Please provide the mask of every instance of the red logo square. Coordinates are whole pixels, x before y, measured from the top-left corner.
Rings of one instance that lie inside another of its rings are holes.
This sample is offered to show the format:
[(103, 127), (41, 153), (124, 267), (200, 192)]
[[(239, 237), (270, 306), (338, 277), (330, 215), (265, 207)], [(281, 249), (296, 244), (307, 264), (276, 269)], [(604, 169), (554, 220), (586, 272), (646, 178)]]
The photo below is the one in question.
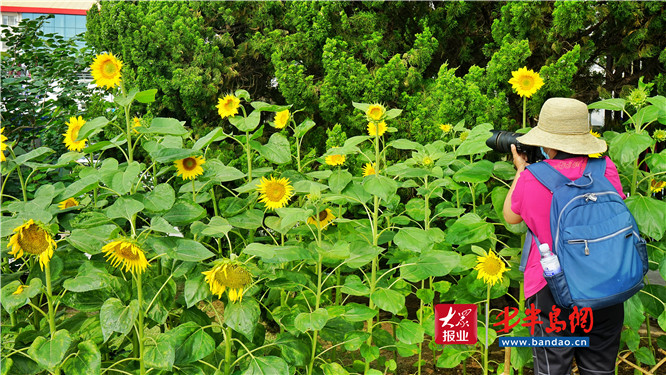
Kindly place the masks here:
[(475, 344), (477, 340), (477, 304), (437, 304), (435, 307), (435, 340), (437, 344)]

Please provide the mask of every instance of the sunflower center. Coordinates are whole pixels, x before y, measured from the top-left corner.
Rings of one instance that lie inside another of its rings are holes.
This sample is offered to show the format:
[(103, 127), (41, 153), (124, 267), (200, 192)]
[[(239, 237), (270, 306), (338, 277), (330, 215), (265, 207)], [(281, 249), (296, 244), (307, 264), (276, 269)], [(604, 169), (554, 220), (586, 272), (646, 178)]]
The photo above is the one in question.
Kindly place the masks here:
[(326, 210), (323, 210), (325, 211), (321, 211), (318, 215), (318, 218), (320, 222), (325, 220), (328, 216), (328, 214)]
[(47, 239), (47, 235), (43, 229), (36, 225), (31, 225), (31, 226), (23, 230), (20, 235), (18, 239), (18, 243), (24, 251), (34, 255), (39, 255), (46, 251), (50, 245)]
[(75, 125), (77, 126), (72, 127), (71, 133), (72, 139), (72, 141), (76, 141), (77, 137), (78, 139), (78, 134), (80, 130), (81, 126), (79, 125)]
[(528, 77), (523, 77), (522, 84), (523, 87), (530, 87), (534, 84), (534, 80), (533, 77), (530, 77), (526, 76)]
[(67, 200), (64, 205), (65, 209), (66, 208), (76, 207), (77, 205), (75, 201), (71, 200)]
[(132, 246), (123, 247), (119, 244), (116, 248), (115, 251), (116, 255), (120, 258), (131, 261), (136, 261), (140, 260), (140, 258), (139, 254), (132, 251)]
[[(240, 267), (233, 265), (227, 265), (215, 273), (215, 280), (221, 285), (231, 289), (241, 289), (247, 287), (251, 281), (251, 277), (249, 273), (244, 269)], [(226, 269), (226, 272), (223, 270)]]
[(490, 276), (496, 276), (501, 270), (501, 260), (492, 258), (488, 258), (483, 264), (483, 271)]
[(197, 164), (195, 158), (190, 157), (183, 159), (183, 166), (186, 170), (190, 171), (196, 168)]
[(223, 105), (223, 106), (227, 111), (231, 111), (235, 109), (235, 107), (233, 101), (234, 100), (227, 100)]
[(265, 194), (269, 199), (270, 201), (277, 202), (281, 200), (285, 195), (286, 194), (286, 190), (285, 186), (279, 183), (269, 183), (266, 188), (265, 193)]
[(117, 66), (113, 61), (110, 60), (106, 61), (102, 64), (102, 73), (107, 77), (112, 77), (116, 75), (118, 71), (118, 67)]

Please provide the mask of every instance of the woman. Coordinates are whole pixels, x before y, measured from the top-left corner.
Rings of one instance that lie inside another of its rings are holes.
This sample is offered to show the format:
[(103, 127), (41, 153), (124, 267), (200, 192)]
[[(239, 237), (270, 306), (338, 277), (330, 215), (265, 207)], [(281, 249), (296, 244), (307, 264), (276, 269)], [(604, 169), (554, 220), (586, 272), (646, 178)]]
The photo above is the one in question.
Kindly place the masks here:
[[(571, 373), (573, 357), (581, 374), (597, 375), (614, 373), (624, 315), (623, 304), (617, 304), (603, 309), (593, 310), (586, 327), (578, 325), (572, 333), (569, 318), (573, 311), (555, 304), (553, 297), (544, 277), (537, 245), (532, 242), (524, 276), (524, 288), (527, 306), (540, 310), (538, 317), (544, 323), (535, 327), (534, 336), (552, 337), (585, 336), (590, 338), (589, 347), (533, 347), (534, 373), (558, 375)], [(607, 148), (606, 143), (590, 134), (588, 106), (578, 100), (566, 98), (551, 98), (545, 102), (541, 110), (537, 126), (518, 139), (521, 143), (540, 147), (546, 162), (572, 181), (582, 176), (588, 160), (588, 155), (603, 153)], [(536, 179), (526, 167), (528, 163), (524, 155), (520, 155), (512, 144), (513, 161), (517, 171), (512, 185), (504, 203), (503, 213), (507, 223), (516, 224), (524, 221), (541, 243), (546, 243), (553, 249), (550, 225), (550, 214), (552, 193)], [(610, 159), (606, 157), (606, 168), (605, 175), (624, 199), (617, 169)], [(551, 322), (553, 317), (566, 323), (566, 330)]]

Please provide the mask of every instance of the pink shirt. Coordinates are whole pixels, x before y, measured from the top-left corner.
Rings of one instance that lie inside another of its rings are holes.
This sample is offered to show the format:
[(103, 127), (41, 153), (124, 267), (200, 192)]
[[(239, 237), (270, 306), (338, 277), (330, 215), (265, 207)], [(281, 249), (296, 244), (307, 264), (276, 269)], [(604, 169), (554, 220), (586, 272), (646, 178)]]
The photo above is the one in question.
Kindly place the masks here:
[[(511, 198), (511, 210), (522, 217), (525, 222), (542, 243), (548, 243), (552, 250), (552, 238), (550, 228), (550, 213), (552, 198), (551, 192), (539, 182), (528, 170), (524, 170), (520, 175)], [(543, 269), (540, 262), (540, 254), (534, 242), (533, 242), (524, 274), (524, 290), (526, 298), (535, 294), (547, 284), (543, 274)], [(567, 159), (557, 160), (550, 159), (545, 161), (559, 171), (565, 176), (573, 180), (581, 177), (586, 165), (587, 157), (582, 156)], [(625, 198), (616, 167), (609, 158), (606, 157), (606, 168), (605, 175), (623, 198)]]

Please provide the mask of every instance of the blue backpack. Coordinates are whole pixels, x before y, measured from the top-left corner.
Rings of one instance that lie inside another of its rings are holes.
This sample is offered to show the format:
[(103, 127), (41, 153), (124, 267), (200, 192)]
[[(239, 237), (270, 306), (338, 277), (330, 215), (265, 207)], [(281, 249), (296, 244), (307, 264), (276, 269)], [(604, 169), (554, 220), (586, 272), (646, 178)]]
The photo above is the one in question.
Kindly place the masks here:
[[(552, 276), (545, 276), (557, 304), (568, 309), (574, 306), (598, 309), (624, 302), (643, 287), (643, 278), (648, 269), (648, 263), (645, 240), (640, 237), (636, 221), (610, 181), (605, 176), (606, 158), (589, 158), (583, 175), (574, 182), (545, 162), (532, 163), (527, 168), (537, 180), (553, 193), (550, 222), (553, 245), (551, 249), (559, 260), (562, 271)], [(520, 269), (524, 271), (533, 237), (536, 244), (541, 245), (529, 229), (522, 255)]]

